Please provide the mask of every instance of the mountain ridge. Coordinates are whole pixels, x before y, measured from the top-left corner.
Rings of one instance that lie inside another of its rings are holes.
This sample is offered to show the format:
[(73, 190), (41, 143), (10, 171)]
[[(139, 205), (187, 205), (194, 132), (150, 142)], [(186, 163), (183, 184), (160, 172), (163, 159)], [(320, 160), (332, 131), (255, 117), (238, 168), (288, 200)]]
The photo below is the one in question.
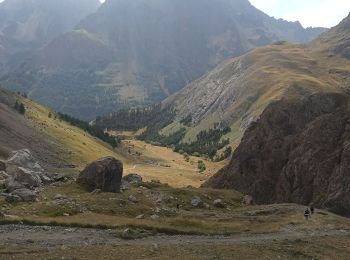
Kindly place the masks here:
[[(107, 0), (97, 11), (81, 21), (74, 30), (60, 36), (42, 49), (39, 53), (10, 73), (3, 77), (1, 81), (8, 88), (28, 92), (29, 96), (52, 107), (57, 110), (90, 119), (94, 115), (106, 113), (122, 107), (158, 102), (170, 95), (215, 66), (229, 56), (236, 56), (246, 52), (253, 48), (281, 40), (306, 42), (316, 36), (308, 30), (303, 29), (300, 23), (292, 23), (272, 18), (258, 10), (245, 0), (221, 0), (214, 3), (208, 0), (174, 1), (168, 0), (164, 1), (156, 0), (149, 1), (141, 0), (133, 1)], [(21, 77), (30, 84), (17, 84)], [(36, 75), (34, 80), (24, 75)], [(100, 54), (95, 56), (90, 54), (95, 51)], [(57, 48), (56, 42), (60, 42), (61, 47)], [(48, 96), (48, 88), (52, 94)], [(320, 29), (315, 29), (317, 35)], [(64, 93), (69, 91), (70, 95)]]

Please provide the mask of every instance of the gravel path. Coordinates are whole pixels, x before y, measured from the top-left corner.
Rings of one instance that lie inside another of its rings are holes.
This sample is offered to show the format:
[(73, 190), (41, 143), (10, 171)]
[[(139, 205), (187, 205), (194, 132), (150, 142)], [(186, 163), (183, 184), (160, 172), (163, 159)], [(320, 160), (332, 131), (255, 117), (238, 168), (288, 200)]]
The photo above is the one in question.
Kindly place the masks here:
[(175, 236), (161, 235), (134, 240), (125, 240), (116, 237), (115, 231), (109, 230), (78, 228), (55, 227), (43, 226), (9, 225), (0, 226), (0, 245), (11, 245), (28, 246), (32, 244), (38, 246), (52, 247), (65, 246), (69, 246), (104, 245), (108, 244), (113, 245), (151, 245), (155, 244), (162, 245), (202, 244), (243, 244), (247, 243), (260, 244), (273, 240), (276, 241), (288, 239), (293, 240), (309, 237), (342, 236), (350, 236), (350, 230), (316, 230), (311, 232), (282, 231), (277, 233), (263, 234), (243, 234), (224, 237), (225, 236)]

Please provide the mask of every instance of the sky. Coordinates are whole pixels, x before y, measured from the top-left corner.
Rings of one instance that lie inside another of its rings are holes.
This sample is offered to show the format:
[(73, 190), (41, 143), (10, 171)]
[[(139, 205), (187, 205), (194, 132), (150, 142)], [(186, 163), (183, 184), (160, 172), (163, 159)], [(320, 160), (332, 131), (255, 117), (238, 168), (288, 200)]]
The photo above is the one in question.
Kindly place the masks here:
[[(276, 18), (282, 18), (289, 21), (299, 21), (305, 27), (332, 27), (336, 25), (350, 13), (350, 0), (249, 0), (255, 7)], [(102, 3), (106, 0), (100, 0)], [(4, 0), (0, 0), (1, 3)]]
[(304, 27), (332, 27), (336, 25), (350, 13), (350, 0), (249, 0), (255, 7), (276, 18), (282, 18), (289, 21), (300, 21)]

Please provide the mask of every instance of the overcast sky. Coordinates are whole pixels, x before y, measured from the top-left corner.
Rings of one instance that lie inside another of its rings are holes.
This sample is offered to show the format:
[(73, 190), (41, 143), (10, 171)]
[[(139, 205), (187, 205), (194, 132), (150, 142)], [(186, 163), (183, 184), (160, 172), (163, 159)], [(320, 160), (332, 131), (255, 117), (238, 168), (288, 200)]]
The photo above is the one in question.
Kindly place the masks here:
[(254, 6), (268, 14), (277, 18), (282, 18), (291, 21), (300, 21), (305, 28), (311, 26), (316, 27), (320, 26), (323, 27), (332, 27), (336, 25), (350, 13), (350, 0), (249, 0)]
[[(300, 21), (305, 28), (311, 26), (316, 27), (331, 27), (336, 25), (350, 13), (350, 0), (249, 0), (255, 7), (276, 18), (282, 18), (289, 21)], [(106, 0), (101, 0), (99, 1), (103, 2)], [(4, 0), (0, 0), (1, 3)]]

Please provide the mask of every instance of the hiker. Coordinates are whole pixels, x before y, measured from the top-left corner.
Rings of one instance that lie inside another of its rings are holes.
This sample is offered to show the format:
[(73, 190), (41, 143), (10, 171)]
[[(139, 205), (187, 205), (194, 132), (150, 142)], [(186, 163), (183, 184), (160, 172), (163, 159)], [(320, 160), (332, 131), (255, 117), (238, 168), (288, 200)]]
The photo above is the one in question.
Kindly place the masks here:
[(304, 210), (304, 216), (306, 220), (308, 220), (310, 216), (310, 212), (309, 208), (306, 208), (305, 212)]
[(177, 204), (176, 207), (177, 210), (176, 210), (178, 214), (180, 210), (180, 204)]
[(313, 206), (310, 207), (311, 213), (311, 215), (313, 215), (315, 211)]

